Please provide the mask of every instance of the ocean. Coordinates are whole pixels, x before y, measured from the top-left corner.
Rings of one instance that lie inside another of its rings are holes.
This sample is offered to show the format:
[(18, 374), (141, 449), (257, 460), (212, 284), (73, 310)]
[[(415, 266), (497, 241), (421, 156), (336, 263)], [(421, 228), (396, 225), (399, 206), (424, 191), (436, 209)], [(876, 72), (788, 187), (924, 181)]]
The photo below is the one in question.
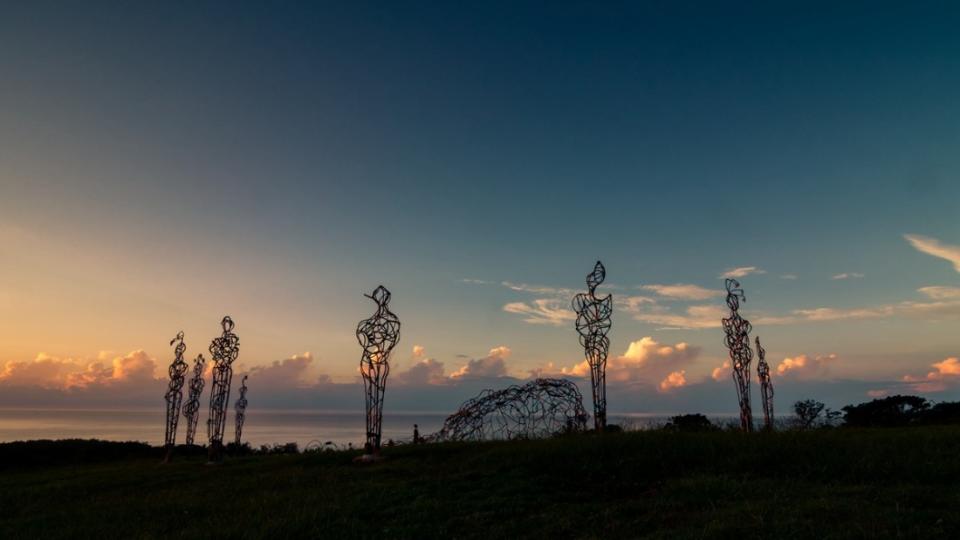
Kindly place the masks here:
[[(0, 442), (23, 440), (80, 438), (119, 441), (139, 441), (155, 445), (163, 445), (166, 415), (162, 409), (102, 410), (0, 408)], [(365, 431), (364, 412), (273, 410), (247, 410), (242, 439), (255, 447), (295, 442), (303, 449), (312, 443), (322, 445), (329, 442), (341, 447), (349, 446), (362, 447)], [(385, 412), (382, 440), (412, 441), (414, 423), (418, 424), (421, 435), (426, 436), (441, 428), (447, 414), (422, 412)], [(610, 415), (610, 422), (622, 424), (629, 428), (639, 428), (665, 420), (664, 416), (636, 415)], [(201, 415), (197, 431), (197, 442), (203, 443), (207, 440), (205, 415)], [(225, 442), (234, 440), (234, 418), (231, 410), (228, 420)], [(181, 443), (185, 438), (186, 422), (181, 416), (176, 440)]]

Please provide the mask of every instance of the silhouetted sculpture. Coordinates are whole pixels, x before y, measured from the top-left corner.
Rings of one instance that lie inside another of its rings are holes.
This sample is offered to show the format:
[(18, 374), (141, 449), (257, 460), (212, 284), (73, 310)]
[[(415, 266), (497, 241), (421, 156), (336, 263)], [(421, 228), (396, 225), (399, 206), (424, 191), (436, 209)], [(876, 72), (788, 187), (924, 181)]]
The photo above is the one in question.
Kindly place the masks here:
[(214, 363), (209, 416), (207, 423), (210, 444), (209, 449), (209, 460), (214, 462), (222, 460), (223, 439), (226, 419), (226, 409), (228, 404), (232, 377), (232, 363), (237, 359), (239, 352), (239, 337), (233, 333), (234, 323), (229, 316), (225, 316), (221, 322), (223, 330), (221, 337), (215, 338), (209, 348)]
[(558, 434), (585, 431), (588, 416), (583, 406), (583, 398), (575, 384), (566, 379), (548, 379), (540, 378), (521, 385), (514, 385), (502, 390), (485, 390), (476, 397), (466, 402), (453, 414), (446, 419), (441, 430), (428, 438), (433, 441), (452, 441), (549, 437)]
[(235, 405), (235, 442), (238, 447), (241, 443), (241, 439), (243, 426), (245, 419), (245, 412), (248, 402), (246, 397), (247, 389), (246, 383), (248, 376), (244, 374), (239, 392), (240, 396)]
[(168, 460), (175, 444), (176, 434), (180, 412), (182, 397), (182, 388), (184, 384), (184, 376), (188, 366), (182, 357), (187, 347), (183, 341), (184, 335), (181, 330), (170, 343), (171, 347), (176, 342), (175, 357), (168, 370), (170, 381), (165, 395), (166, 407), (166, 417), (165, 446), (167, 450), (166, 460)]
[(413, 438), (413, 443), (418, 445), (421, 441), (420, 433), (419, 432), (418, 425), (414, 423)]
[(725, 343), (728, 349), (732, 367), (732, 374), (736, 387), (740, 409), (741, 428), (745, 431), (753, 431), (753, 425), (750, 395), (750, 385), (751, 377), (750, 366), (753, 354), (750, 347), (749, 334), (751, 327), (750, 323), (739, 315), (740, 301), (747, 301), (738, 281), (727, 278), (725, 284), (727, 292), (726, 302), (731, 312), (729, 317), (721, 319), (725, 333)]
[(594, 417), (594, 426), (597, 431), (604, 431), (606, 424), (606, 399), (605, 370), (610, 342), (607, 335), (611, 327), (611, 316), (613, 307), (611, 294), (598, 298), (595, 293), (596, 289), (605, 279), (605, 267), (598, 260), (594, 269), (586, 278), (588, 293), (576, 294), (571, 305), (577, 314), (576, 329), (580, 336), (579, 340), (584, 349), (586, 359), (591, 369), (591, 375)]
[(758, 373), (758, 380), (760, 383), (764, 417), (764, 428), (769, 431), (774, 429), (774, 405), (773, 401), (774, 395), (774, 391), (770, 373), (770, 367), (765, 358), (765, 350), (761, 345), (759, 336), (756, 336), (755, 341), (757, 351), (758, 361), (757, 369)]
[(193, 376), (190, 382), (188, 398), (183, 407), (183, 411), (184, 416), (187, 421), (187, 430), (185, 444), (189, 445), (193, 445), (199, 416), (200, 400), (205, 383), (204, 378), (205, 357), (199, 353), (195, 360), (193, 372)]
[(388, 306), (391, 296), (390, 292), (381, 285), (376, 288), (371, 295), (364, 295), (377, 303), (377, 312), (370, 318), (362, 321), (357, 325), (356, 336), (363, 349), (360, 369), (365, 385), (366, 411), (366, 437), (369, 453), (378, 454), (381, 446), (381, 436), (383, 403), (386, 381), (389, 371), (389, 357), (392, 350), (399, 340), (400, 324), (398, 317), (389, 310)]

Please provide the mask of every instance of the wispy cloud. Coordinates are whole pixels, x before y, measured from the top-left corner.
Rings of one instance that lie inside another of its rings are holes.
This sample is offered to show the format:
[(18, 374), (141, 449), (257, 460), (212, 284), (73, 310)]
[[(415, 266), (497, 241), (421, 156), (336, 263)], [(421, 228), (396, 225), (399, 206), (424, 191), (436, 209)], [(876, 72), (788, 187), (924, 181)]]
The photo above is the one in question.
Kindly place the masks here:
[(728, 269), (718, 277), (722, 278), (738, 278), (753, 274), (765, 274), (767, 271), (754, 266), (745, 266), (741, 267), (736, 267)]
[(531, 285), (523, 283), (515, 283), (508, 281), (500, 282), (503, 286), (515, 291), (529, 293), (539, 295), (547, 295), (567, 297), (571, 297), (577, 292), (572, 289), (543, 286)]
[(842, 273), (834, 275), (830, 278), (833, 280), (858, 279), (866, 277), (863, 273), (851, 272), (849, 273)]
[(550, 298), (543, 298), (541, 299), (536, 299), (531, 302), (512, 302), (503, 306), (503, 311), (524, 316), (524, 321), (533, 324), (544, 324), (558, 326), (564, 325), (576, 319), (575, 313), (564, 303), (559, 300)]
[(918, 289), (918, 292), (932, 299), (939, 300), (943, 300), (960, 299), (960, 287), (940, 286), (926, 286)]
[(788, 280), (797, 280), (798, 276), (794, 274), (784, 274), (780, 276), (781, 279)]
[(493, 282), (477, 279), (468, 278), (464, 278), (459, 280), (460, 283), (470, 284), (477, 285), (483, 285), (492, 284)]
[(920, 235), (909, 234), (905, 234), (904, 238), (917, 250), (932, 256), (944, 259), (952, 263), (956, 271), (960, 273), (960, 246), (951, 245), (942, 243), (940, 240)]
[(660, 296), (672, 299), (681, 300), (704, 300), (724, 295), (723, 291), (716, 289), (708, 289), (697, 285), (680, 283), (676, 284), (653, 284), (641, 286), (641, 289), (652, 291)]

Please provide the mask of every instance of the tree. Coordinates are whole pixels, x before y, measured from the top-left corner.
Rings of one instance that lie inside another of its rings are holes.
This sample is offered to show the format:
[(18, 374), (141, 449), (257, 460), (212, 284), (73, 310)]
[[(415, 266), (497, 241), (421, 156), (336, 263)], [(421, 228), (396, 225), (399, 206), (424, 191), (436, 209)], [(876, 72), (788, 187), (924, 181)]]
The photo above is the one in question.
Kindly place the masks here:
[(825, 404), (821, 402), (811, 399), (799, 401), (794, 403), (793, 407), (795, 415), (795, 424), (801, 429), (809, 429), (815, 426), (820, 418), (825, 408)]
[(856, 405), (850, 405), (843, 407), (845, 425), (855, 427), (895, 427), (908, 425), (923, 417), (930, 407), (930, 403), (924, 398), (917, 396), (911, 396), (895, 395)]
[(669, 423), (663, 427), (668, 430), (685, 432), (708, 431), (716, 430), (718, 428), (713, 425), (707, 417), (702, 414), (685, 414), (672, 417)]

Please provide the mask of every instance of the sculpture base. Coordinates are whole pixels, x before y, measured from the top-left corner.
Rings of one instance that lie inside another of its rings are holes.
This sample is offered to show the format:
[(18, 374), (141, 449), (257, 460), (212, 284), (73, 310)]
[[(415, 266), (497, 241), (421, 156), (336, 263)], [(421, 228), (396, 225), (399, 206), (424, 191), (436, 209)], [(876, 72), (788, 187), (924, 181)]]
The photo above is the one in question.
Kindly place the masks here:
[(216, 464), (222, 462), (223, 458), (223, 447), (222, 442), (218, 441), (212, 441), (209, 446), (208, 451), (208, 464)]

